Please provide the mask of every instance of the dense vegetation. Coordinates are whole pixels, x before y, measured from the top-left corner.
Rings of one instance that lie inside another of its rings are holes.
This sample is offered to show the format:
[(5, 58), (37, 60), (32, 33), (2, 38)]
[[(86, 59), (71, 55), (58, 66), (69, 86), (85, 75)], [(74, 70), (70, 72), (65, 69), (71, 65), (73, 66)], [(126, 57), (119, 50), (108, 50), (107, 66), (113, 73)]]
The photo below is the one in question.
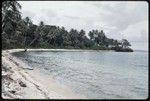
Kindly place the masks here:
[(47, 25), (46, 26), (42, 20), (38, 25), (33, 24), (31, 19), (29, 17), (23, 18), (22, 17), (20, 12), (21, 6), (17, 1), (6, 1), (2, 3), (2, 48), (4, 49), (17, 48), (68, 48), (87, 49), (114, 49), (112, 50), (119, 49), (128, 48), (129, 50), (128, 46), (131, 46), (129, 42), (125, 39), (120, 40), (120, 41), (106, 37), (105, 32), (102, 30), (95, 30), (89, 31), (86, 35), (86, 33), (83, 29), (79, 31), (75, 29), (70, 29), (72, 30), (68, 31), (63, 27)]

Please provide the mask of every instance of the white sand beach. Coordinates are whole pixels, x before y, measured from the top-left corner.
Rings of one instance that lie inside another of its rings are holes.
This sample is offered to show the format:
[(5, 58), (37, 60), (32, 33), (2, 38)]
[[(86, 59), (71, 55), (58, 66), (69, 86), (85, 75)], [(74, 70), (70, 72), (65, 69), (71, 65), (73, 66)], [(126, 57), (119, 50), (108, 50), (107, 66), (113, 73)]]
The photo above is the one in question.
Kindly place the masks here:
[[(53, 80), (49, 75), (41, 73), (40, 71), (32, 69), (32, 67), (30, 67), (17, 58), (11, 55), (11, 53), (16, 52), (24, 51), (24, 49), (13, 49), (9, 50), (3, 50), (2, 53), (2, 94), (2, 98), (5, 99), (83, 99), (87, 98), (85, 96), (74, 93), (69, 87), (61, 84), (57, 81)], [(29, 49), (26, 51), (51, 51), (56, 50), (63, 51), (65, 50), (59, 49)], [(67, 51), (66, 49), (65, 51)]]

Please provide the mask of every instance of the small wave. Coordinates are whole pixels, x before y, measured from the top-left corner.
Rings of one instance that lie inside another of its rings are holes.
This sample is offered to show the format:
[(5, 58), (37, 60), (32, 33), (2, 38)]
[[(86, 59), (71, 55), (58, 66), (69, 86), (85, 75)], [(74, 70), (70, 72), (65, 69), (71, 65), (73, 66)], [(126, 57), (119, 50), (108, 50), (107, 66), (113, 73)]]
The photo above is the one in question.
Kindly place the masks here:
[(29, 60), (31, 59), (26, 59), (24, 60), (30, 63), (42, 64), (44, 63), (42, 63), (37, 61)]
[(138, 87), (134, 87), (134, 89), (139, 90), (146, 90), (144, 88)]
[(134, 64), (135, 66), (142, 67), (149, 67), (147, 65), (141, 64)]

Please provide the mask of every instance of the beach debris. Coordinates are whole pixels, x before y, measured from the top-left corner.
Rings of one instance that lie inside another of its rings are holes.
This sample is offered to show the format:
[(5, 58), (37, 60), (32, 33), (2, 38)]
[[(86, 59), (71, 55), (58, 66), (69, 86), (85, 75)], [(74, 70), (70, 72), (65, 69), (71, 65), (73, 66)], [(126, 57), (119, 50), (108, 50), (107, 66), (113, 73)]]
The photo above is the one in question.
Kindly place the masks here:
[(19, 85), (22, 87), (27, 87), (25, 83), (21, 81), (19, 81)]
[(10, 72), (11, 68), (9, 65), (8, 65), (4, 63), (3, 62), (2, 69), (2, 70), (6, 72), (7, 71), (9, 70)]
[(27, 67), (22, 67), (23, 69), (32, 70), (33, 70), (33, 68)]
[(13, 74), (3, 73), (2, 75), (2, 79), (9, 80), (10, 81), (15, 82), (11, 76)]
[(17, 92), (14, 90), (10, 90), (12, 91), (8, 91), (14, 94)]
[(24, 51), (25, 52), (28, 50), (25, 48)]

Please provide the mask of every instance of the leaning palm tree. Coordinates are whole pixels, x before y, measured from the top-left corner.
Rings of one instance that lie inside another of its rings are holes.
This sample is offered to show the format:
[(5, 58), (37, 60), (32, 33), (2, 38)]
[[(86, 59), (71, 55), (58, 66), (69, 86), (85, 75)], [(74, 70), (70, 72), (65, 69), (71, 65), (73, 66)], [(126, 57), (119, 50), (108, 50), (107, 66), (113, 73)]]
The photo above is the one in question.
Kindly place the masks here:
[[(35, 35), (35, 37), (28, 46), (27, 44), (24, 51), (27, 51), (27, 48), (31, 45), (38, 39), (43, 36), (44, 31), (43, 33), (44, 24), (42, 20), (39, 25), (36, 29), (34, 33)], [(27, 20), (28, 22), (28, 19)], [(26, 41), (26, 38), (25, 39)]]

